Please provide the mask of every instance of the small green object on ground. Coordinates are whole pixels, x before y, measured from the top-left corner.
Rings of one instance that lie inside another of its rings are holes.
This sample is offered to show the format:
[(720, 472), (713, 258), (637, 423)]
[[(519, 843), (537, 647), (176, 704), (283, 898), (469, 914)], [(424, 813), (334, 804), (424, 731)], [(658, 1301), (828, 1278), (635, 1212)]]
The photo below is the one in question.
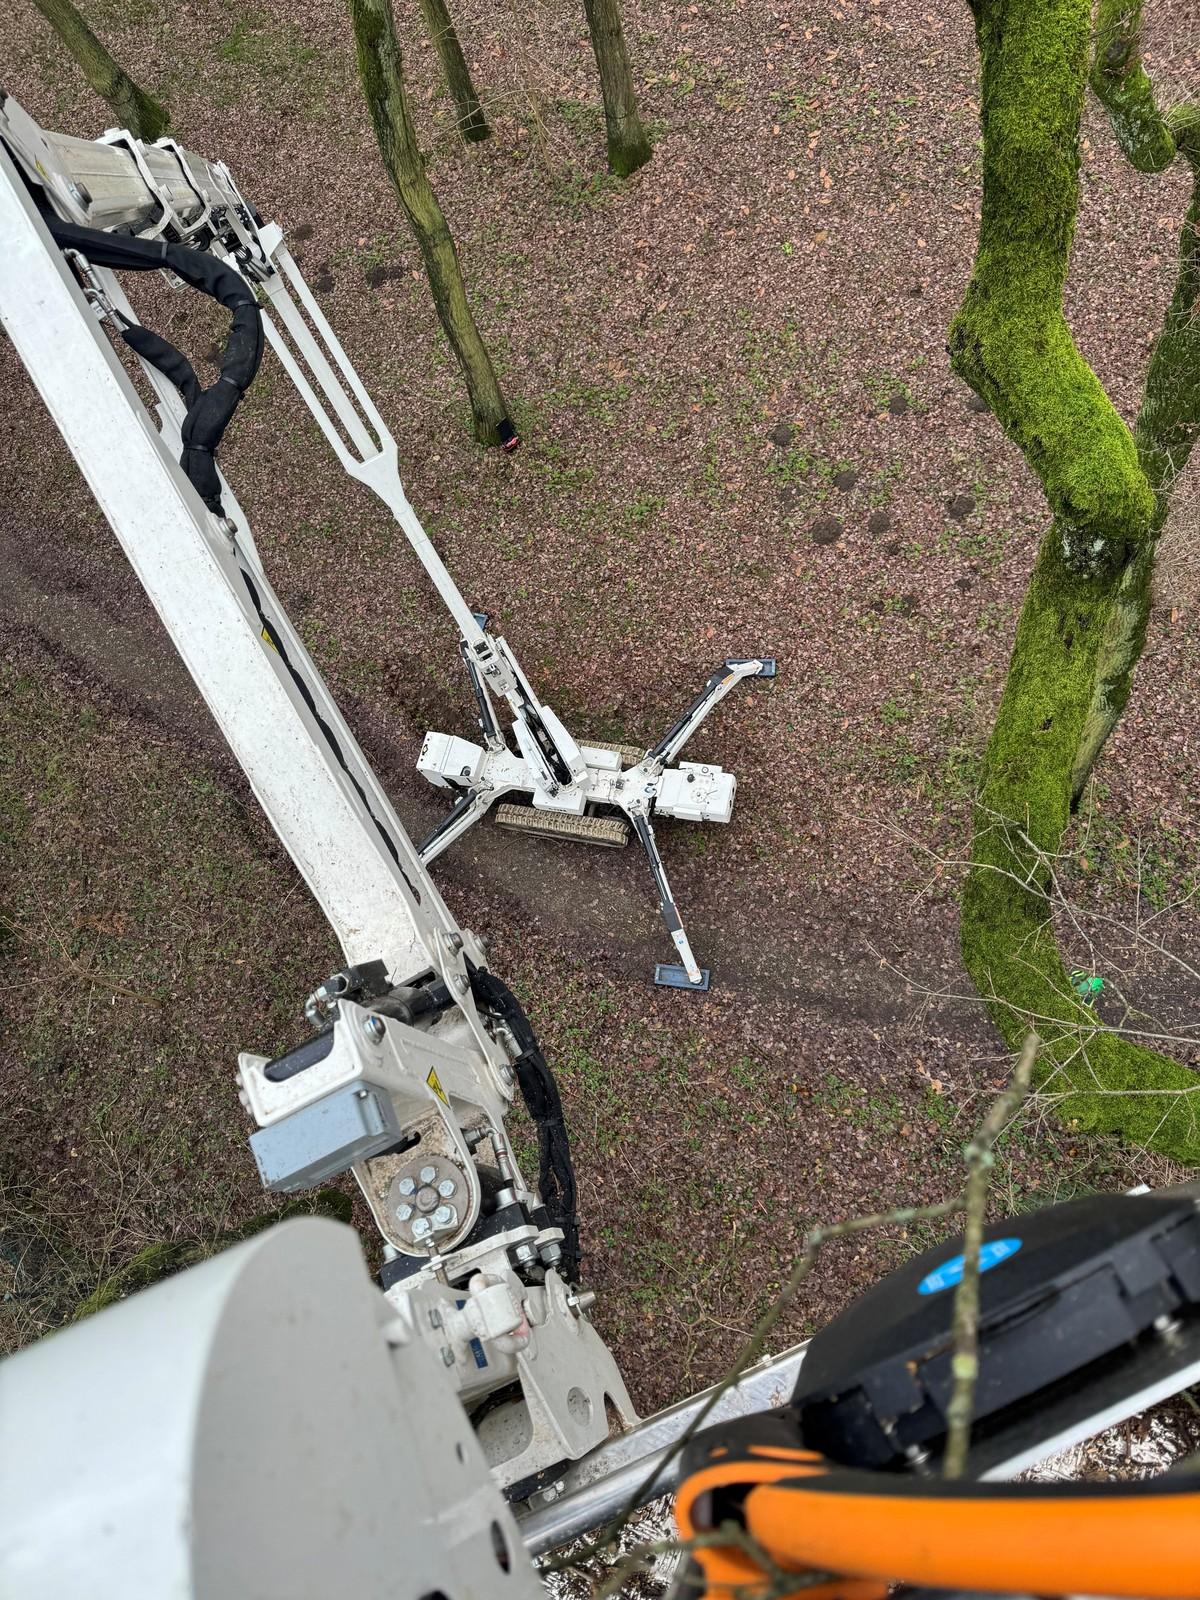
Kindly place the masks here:
[(1086, 1005), (1094, 1005), (1097, 997), (1104, 991), (1104, 978), (1089, 973), (1082, 969), (1077, 969), (1071, 973), (1072, 985), (1077, 996)]

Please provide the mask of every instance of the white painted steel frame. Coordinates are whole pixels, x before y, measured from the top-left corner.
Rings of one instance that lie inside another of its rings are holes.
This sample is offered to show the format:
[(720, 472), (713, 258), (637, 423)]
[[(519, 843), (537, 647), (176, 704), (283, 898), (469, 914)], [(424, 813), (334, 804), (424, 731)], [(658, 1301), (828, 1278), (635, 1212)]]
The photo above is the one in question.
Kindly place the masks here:
[[(167, 438), (160, 436), (7, 155), (0, 149), (0, 317), (102, 509), (265, 811), (335, 931), (350, 963), (383, 957), (393, 981), (404, 981), (431, 967), (444, 974), (463, 973), (462, 953), (450, 954), (442, 936), (460, 931), (250, 551), (222, 533), (177, 464)], [(341, 749), (344, 771), (277, 651), (269, 644), (245, 583), (249, 572), (262, 606)], [(393, 860), (373, 816), (396, 848)]]

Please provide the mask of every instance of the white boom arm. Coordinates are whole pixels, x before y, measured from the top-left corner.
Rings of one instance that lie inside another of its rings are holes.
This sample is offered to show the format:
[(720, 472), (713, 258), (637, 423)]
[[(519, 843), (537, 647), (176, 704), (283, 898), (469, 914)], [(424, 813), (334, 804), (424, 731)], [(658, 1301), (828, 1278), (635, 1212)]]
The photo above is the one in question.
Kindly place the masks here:
[[(321, 1032), (275, 1061), (245, 1053), (239, 1062), (242, 1099), (260, 1126), (250, 1141), (266, 1187), (287, 1194), (352, 1170), (386, 1242), (385, 1289), (396, 1305), (441, 1327), (453, 1385), (474, 1402), (503, 1387), (514, 1397), (491, 1411), (486, 1449), (498, 1479), (511, 1484), (583, 1454), (608, 1435), (611, 1415), (635, 1415), (613, 1359), (585, 1317), (587, 1299), (574, 1289), (574, 1183), (553, 1081), (519, 1005), (487, 970), (480, 941), (458, 926), (271, 589), (236, 501), (223, 483), (223, 517), (206, 508), (177, 461), (185, 407), (173, 384), (143, 361), (156, 393), (161, 429), (154, 426), (103, 329), (112, 314), (136, 320), (113, 272), (76, 255), (70, 264), (49, 233), (38, 199), (72, 220), (89, 211), (108, 221), (195, 238), (212, 228), (249, 271), (257, 230), (227, 173), (174, 148), (145, 150), (121, 136), (108, 145), (50, 138), (9, 99), (0, 101), (0, 317), (114, 531), (273, 825), (337, 933), (349, 966), (310, 996), (308, 1011)], [(546, 1195), (522, 1176), (504, 1121), (518, 1086), (537, 1116), (557, 1126)], [(145, 192), (149, 171), (158, 201)]]

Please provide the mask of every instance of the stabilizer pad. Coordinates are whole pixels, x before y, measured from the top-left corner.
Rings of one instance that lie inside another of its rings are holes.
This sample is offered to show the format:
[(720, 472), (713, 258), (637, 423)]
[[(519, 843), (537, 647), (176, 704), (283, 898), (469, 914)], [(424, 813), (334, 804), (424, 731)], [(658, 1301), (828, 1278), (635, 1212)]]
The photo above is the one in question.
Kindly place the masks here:
[(710, 969), (701, 969), (701, 980), (695, 984), (689, 979), (685, 968), (680, 964), (660, 963), (656, 965), (654, 981), (656, 986), (700, 992), (707, 992), (710, 987)]

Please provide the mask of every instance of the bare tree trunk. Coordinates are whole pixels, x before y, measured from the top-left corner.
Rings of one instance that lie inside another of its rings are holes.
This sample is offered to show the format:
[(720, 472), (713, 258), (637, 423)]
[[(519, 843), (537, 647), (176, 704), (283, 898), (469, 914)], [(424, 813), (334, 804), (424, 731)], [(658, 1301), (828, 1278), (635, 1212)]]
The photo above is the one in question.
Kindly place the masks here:
[(609, 171), (618, 176), (628, 176), (646, 163), (652, 154), (651, 145), (639, 115), (621, 19), (620, 0), (583, 0), (597, 64), (605, 110)]
[(35, 5), (53, 28), (83, 71), (93, 90), (108, 103), (119, 125), (140, 139), (151, 142), (161, 137), (169, 125), (169, 115), (159, 102), (139, 88), (119, 66), (92, 32), (71, 0), (34, 0)]
[(491, 131), (477, 95), (466, 60), (445, 0), (421, 0), (421, 8), (426, 28), (437, 52), (447, 84), (456, 109), (459, 131), (464, 139), (471, 142), (481, 142), (489, 137)]
[(359, 72), (382, 158), (419, 246), (441, 324), (463, 371), (472, 410), (476, 435), (482, 442), (512, 446), (516, 437), (493, 367), (473, 317), (452, 236), (428, 178), (411, 117), (403, 77), (403, 63), (395, 32), (391, 0), (349, 0), (349, 10), (355, 37)]

